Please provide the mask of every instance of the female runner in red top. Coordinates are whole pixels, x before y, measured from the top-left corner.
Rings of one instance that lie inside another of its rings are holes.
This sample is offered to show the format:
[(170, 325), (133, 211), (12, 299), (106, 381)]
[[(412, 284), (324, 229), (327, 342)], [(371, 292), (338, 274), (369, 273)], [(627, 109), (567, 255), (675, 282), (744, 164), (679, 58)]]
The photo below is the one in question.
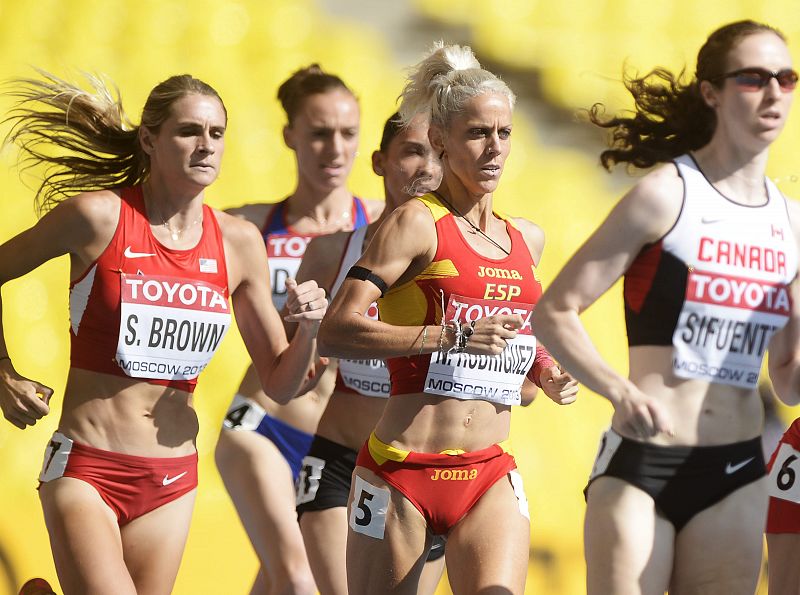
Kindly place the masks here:
[[(541, 228), (525, 220), (504, 218), (493, 209), (493, 197), (509, 153), (514, 95), (504, 83), (480, 66), (469, 48), (438, 45), (413, 71), (403, 94), (400, 114), (407, 123), (418, 113), (430, 113), (430, 143), (442, 158), (443, 180), (438, 191), (407, 201), (389, 216), (337, 293), (330, 316), (323, 321), (318, 339), (321, 353), (354, 359), (385, 358), (390, 372), (391, 394), (376, 428), (358, 456), (349, 500), (347, 558), (348, 587), (351, 593), (414, 593), (434, 535), (447, 536), (446, 559), (453, 593), (493, 591), (523, 594), (528, 565), (529, 529), (527, 502), (508, 442), (511, 406), (521, 403), (523, 391), (535, 390), (528, 375), (545, 387), (549, 397), (563, 403), (574, 401), (577, 385), (539, 350), (539, 367), (534, 367), (538, 347), (528, 320), (542, 289), (534, 273), (545, 243)], [(380, 321), (362, 315), (378, 299)]]
[[(206, 366), (231, 321), (228, 297), (236, 313), (237, 324), (265, 390), (288, 400), (302, 387), (313, 360), (315, 330), (327, 304), (323, 291), (312, 281), (299, 286), (289, 280), (289, 319), (299, 323), (292, 343), (287, 342), (280, 315), (271, 303), (265, 248), (257, 227), (204, 205), (204, 191), (219, 175), (228, 115), (219, 96), (209, 85), (188, 75), (174, 76), (154, 87), (146, 101), (140, 126), (130, 127), (121, 105), (101, 82), (93, 80), (95, 95), (45, 73), (42, 79), (17, 81), (13, 93), (19, 99), (10, 136), (34, 162), (51, 166), (37, 196), (39, 209), (46, 212), (37, 224), (0, 246), (0, 283), (19, 277), (53, 258), (67, 254), (71, 264), (70, 315), (72, 360), (58, 429), (46, 450), (39, 491), (61, 587), (66, 594), (168, 594), (172, 590), (187, 536), (197, 486), (197, 418), (191, 402), (197, 375)], [(48, 413), (53, 390), (16, 372), (0, 332), (0, 405), (6, 418), (20, 429), (32, 425)]]

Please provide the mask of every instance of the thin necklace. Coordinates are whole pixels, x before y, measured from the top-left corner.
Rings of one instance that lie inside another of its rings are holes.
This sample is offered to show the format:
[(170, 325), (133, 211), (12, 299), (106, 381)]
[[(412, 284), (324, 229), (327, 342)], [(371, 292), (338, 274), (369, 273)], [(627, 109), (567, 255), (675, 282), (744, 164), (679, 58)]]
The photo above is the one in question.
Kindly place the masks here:
[[(173, 229), (164, 217), (160, 207), (156, 205), (156, 209), (161, 220), (161, 225), (168, 230), (173, 241), (178, 241), (182, 234), (193, 227), (202, 220), (202, 210), (200, 216), (194, 219), (191, 223), (180, 229)], [(153, 204), (156, 204), (154, 200)]]
[(312, 214), (306, 215), (321, 228), (324, 228), (334, 226), (339, 227), (341, 223), (350, 219), (352, 206), (350, 204), (336, 219), (318, 218)]
[(433, 190), (433, 194), (442, 202), (443, 202), (448, 209), (467, 223), (473, 231), (473, 233), (479, 234), (505, 254), (510, 256), (510, 251), (507, 250), (472, 222), (439, 193)]

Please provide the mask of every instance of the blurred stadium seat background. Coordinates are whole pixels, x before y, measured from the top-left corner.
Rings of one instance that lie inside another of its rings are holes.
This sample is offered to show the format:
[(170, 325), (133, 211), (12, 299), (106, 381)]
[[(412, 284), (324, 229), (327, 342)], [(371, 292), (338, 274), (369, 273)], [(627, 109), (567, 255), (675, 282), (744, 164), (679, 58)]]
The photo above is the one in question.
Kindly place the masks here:
[[(361, 196), (382, 197), (382, 186), (370, 169), (369, 155), (379, 142), (383, 120), (394, 111), (404, 72), (436, 38), (471, 45), (484, 64), (508, 80), (520, 97), (514, 128), (514, 148), (495, 200), (503, 211), (535, 220), (547, 233), (547, 248), (539, 271), (544, 285), (611, 208), (614, 200), (632, 182), (623, 172), (608, 176), (596, 163), (603, 136), (580, 122), (580, 110), (599, 100), (613, 110), (630, 107), (620, 81), (623, 63), (642, 73), (657, 65), (692, 71), (695, 53), (710, 31), (728, 21), (752, 17), (783, 29), (793, 50), (800, 44), (800, 14), (791, 0), (674, 1), (646, 3), (629, 0), (239, 0), (37, 0), (30, 2), (0, 0), (0, 79), (33, 75), (32, 65), (74, 80), (84, 71), (104, 74), (118, 85), (130, 117), (136, 122), (148, 91), (171, 74), (188, 72), (216, 86), (226, 104), (230, 118), (222, 177), (206, 194), (211, 206), (225, 208), (252, 201), (274, 202), (293, 190), (294, 163), (280, 136), (284, 119), (275, 95), (278, 85), (297, 68), (315, 62), (344, 79), (358, 95), (362, 110), (361, 153), (351, 179), (351, 189)], [(11, 593), (30, 576), (56, 580), (35, 486), (44, 446), (57, 425), (68, 362), (67, 260), (63, 257), (4, 287), (4, 316), (10, 353), (19, 372), (55, 388), (51, 416), (23, 433), (5, 422), (0, 424), (0, 594)], [(583, 593), (582, 522), (584, 506), (582, 492), (602, 430), (609, 424), (611, 407), (585, 389), (576, 405), (561, 409), (542, 396), (532, 406), (515, 412), (512, 437), (529, 498), (533, 522), (528, 593), (563, 595)], [(246, 366), (247, 355), (234, 328), (194, 393), (199, 416), (200, 488), (188, 544), (175, 590), (177, 594), (246, 594), (256, 571), (256, 559), (213, 464), (213, 448), (223, 414)], [(14, 148), (0, 151), (0, 242), (34, 223), (32, 178), (19, 179)], [(621, 370), (625, 370), (625, 339), (619, 286), (614, 288), (583, 317), (600, 351)], [(787, 195), (800, 196), (796, 115), (772, 150), (769, 172)], [(0, 98), (3, 115), (11, 107), (7, 98)], [(779, 415), (787, 421), (792, 413), (780, 407)]]

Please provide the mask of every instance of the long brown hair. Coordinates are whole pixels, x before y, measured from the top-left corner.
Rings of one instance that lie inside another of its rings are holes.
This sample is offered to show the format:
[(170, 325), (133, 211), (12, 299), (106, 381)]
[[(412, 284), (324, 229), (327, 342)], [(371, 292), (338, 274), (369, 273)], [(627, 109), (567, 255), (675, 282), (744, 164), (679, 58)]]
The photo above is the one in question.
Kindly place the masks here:
[(126, 114), (116, 87), (93, 75), (85, 75), (92, 92), (88, 92), (75, 84), (61, 79), (43, 70), (38, 70), (41, 78), (19, 78), (9, 81), (7, 95), (17, 100), (4, 122), (12, 125), (4, 142), (19, 145), (22, 170), (41, 165), (45, 167), (43, 178), (35, 196), (36, 213), (42, 214), (68, 196), (81, 192), (131, 186), (146, 180), (150, 170), (149, 156), (142, 150), (139, 141), (139, 128), (143, 126), (157, 133), (162, 123), (169, 117), (171, 105), (186, 94), (214, 95), (224, 105), (218, 93), (209, 85), (187, 74), (173, 76), (158, 84), (150, 93), (143, 109), (140, 126), (132, 125)]
[(658, 67), (641, 77), (624, 74), (623, 83), (634, 99), (635, 107), (632, 116), (606, 118), (603, 104), (595, 104), (589, 110), (589, 120), (595, 125), (611, 130), (610, 148), (600, 153), (601, 164), (607, 169), (618, 163), (627, 163), (636, 168), (647, 168), (659, 163), (669, 161), (682, 154), (701, 148), (710, 141), (716, 127), (716, 115), (700, 95), (700, 82), (706, 80), (716, 87), (720, 86), (720, 76), (724, 74), (729, 52), (744, 38), (757, 33), (770, 32), (785, 40), (784, 34), (772, 27), (749, 19), (724, 25), (712, 33), (699, 51), (695, 76), (686, 83), (685, 69), (676, 75), (666, 68)]

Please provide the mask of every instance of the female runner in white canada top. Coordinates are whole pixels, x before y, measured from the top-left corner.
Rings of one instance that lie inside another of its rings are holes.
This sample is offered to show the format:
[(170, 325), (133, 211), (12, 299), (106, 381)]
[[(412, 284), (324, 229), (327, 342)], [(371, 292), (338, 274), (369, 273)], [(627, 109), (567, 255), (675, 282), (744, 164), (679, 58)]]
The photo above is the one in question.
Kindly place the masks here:
[[(538, 348), (528, 320), (542, 289), (534, 273), (545, 241), (541, 229), (526, 220), (501, 217), (491, 205), (510, 149), (514, 95), (503, 82), (481, 67), (468, 47), (438, 45), (414, 68), (402, 96), (400, 113), (406, 123), (418, 114), (430, 114), (430, 141), (442, 158), (443, 180), (438, 190), (397, 207), (377, 232), (357, 266), (351, 268), (335, 299), (332, 314), (323, 321), (318, 338), (320, 353), (345, 358), (386, 358), (391, 378), (391, 395), (378, 424), (358, 455), (349, 502), (347, 556), (348, 588), (352, 595), (375, 593), (414, 593), (434, 535), (447, 536), (446, 561), (451, 586), (455, 594), (483, 592), (523, 593), (528, 564), (529, 524), (527, 501), (508, 440), (511, 406), (521, 402), (521, 392), (534, 389), (528, 375), (542, 385), (551, 398), (564, 403), (574, 401), (577, 385)], [(381, 320), (373, 320), (363, 314), (378, 299)]]
[[(71, 364), (58, 429), (46, 449), (39, 491), (61, 587), (66, 594), (168, 594), (172, 590), (185, 544), (197, 486), (197, 417), (191, 402), (198, 374), (208, 363), (230, 324), (229, 297), (236, 314), (237, 324), (266, 391), (285, 400), (301, 389), (313, 360), (315, 331), (327, 304), (323, 291), (311, 281), (298, 286), (290, 281), (289, 320), (299, 322), (293, 341), (288, 345), (280, 316), (269, 300), (266, 250), (256, 227), (204, 205), (204, 190), (217, 179), (224, 149), (227, 114), (219, 95), (209, 85), (188, 75), (174, 76), (155, 86), (145, 103), (140, 126), (131, 127), (121, 105), (100, 81), (93, 80), (94, 95), (44, 72), (41, 78), (13, 81), (11, 94), (20, 101), (9, 117), (13, 125), (9, 137), (33, 163), (50, 166), (36, 199), (43, 216), (38, 223), (0, 246), (0, 283), (19, 277), (57, 256), (69, 255)], [(0, 334), (0, 406), (6, 419), (21, 429), (34, 424), (47, 413), (53, 390), (18, 373), (12, 364), (4, 335)]]
[[(217, 466), (260, 561), (260, 567), (251, 593), (314, 595), (316, 590), (295, 513), (295, 482), (334, 384), (335, 367), (323, 374), (314, 388), (288, 401), (263, 391), (252, 365), (247, 371), (228, 411), (219, 438), (215, 456)], [(258, 225), (268, 252), (274, 304), (280, 310), (286, 301), (285, 278), (295, 276), (309, 241), (315, 236), (364, 226), (379, 215), (383, 207), (383, 201), (366, 201), (353, 196), (346, 185), (357, 151), (359, 139), (360, 111), (354, 95), (341, 79), (313, 64), (292, 74), (279, 88), (278, 96), (288, 119), (282, 134), (287, 146), (294, 151), (297, 165), (297, 186), (290, 196), (275, 204), (261, 203), (248, 204), (228, 212)]]
[[(788, 378), (796, 371), (797, 299), (791, 299), (798, 270), (798, 212), (764, 175), (769, 149), (785, 125), (797, 79), (783, 35), (771, 27), (748, 20), (726, 25), (713, 32), (698, 53), (696, 75), (685, 84), (664, 68), (625, 82), (637, 105), (635, 116), (604, 119), (596, 107), (590, 112), (592, 122), (613, 130), (615, 145), (601, 155), (604, 164), (625, 163), (642, 168), (657, 166), (628, 192), (552, 283), (534, 312), (534, 325), (544, 343), (587, 386), (610, 401), (614, 408), (611, 427), (604, 435), (587, 491), (585, 542), (589, 594), (665, 593), (753, 594), (759, 574), (768, 485), (760, 440), (764, 408), (755, 390), (765, 350), (770, 347), (770, 373), (780, 394), (789, 395)], [(580, 323), (579, 315), (606, 291), (623, 275), (630, 366), (628, 379), (620, 375), (600, 357)]]

